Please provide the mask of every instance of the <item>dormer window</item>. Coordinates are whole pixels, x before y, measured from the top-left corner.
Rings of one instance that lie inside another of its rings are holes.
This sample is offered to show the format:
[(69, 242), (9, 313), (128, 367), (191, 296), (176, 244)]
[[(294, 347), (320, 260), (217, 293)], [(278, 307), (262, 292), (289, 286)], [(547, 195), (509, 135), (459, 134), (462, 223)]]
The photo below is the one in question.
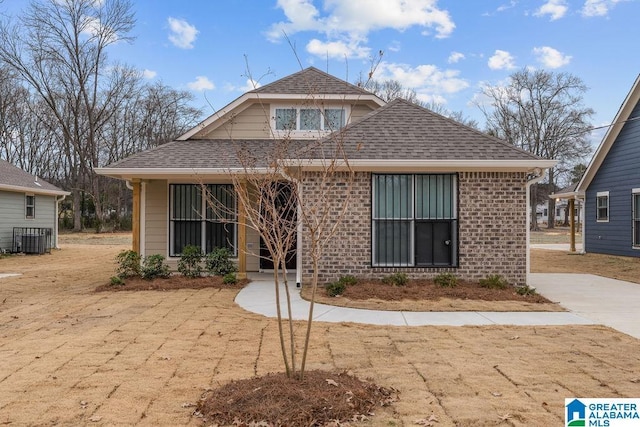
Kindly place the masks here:
[(323, 132), (331, 132), (339, 129), (345, 126), (346, 122), (347, 112), (344, 107), (328, 107), (323, 109), (302, 107), (275, 107), (273, 110), (273, 122), (274, 130), (280, 132), (306, 132), (310, 131)]

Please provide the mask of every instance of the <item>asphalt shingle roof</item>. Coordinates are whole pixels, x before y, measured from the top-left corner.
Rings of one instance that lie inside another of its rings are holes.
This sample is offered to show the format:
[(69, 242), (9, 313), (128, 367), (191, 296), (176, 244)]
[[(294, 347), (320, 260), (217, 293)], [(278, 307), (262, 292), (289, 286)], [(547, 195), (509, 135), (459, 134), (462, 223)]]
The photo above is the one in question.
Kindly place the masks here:
[[(540, 160), (540, 158), (506, 142), (483, 133), (404, 100), (394, 100), (319, 142), (311, 140), (293, 140), (289, 142), (289, 158), (302, 158), (317, 159), (322, 158), (319, 147), (327, 148), (337, 141), (345, 145), (348, 159), (371, 160)], [(273, 154), (274, 140), (232, 140), (218, 139), (175, 141), (135, 155), (108, 166), (112, 168), (182, 168), (188, 169), (209, 168), (238, 168), (243, 166), (237, 157), (240, 151), (245, 159), (252, 158), (252, 166), (258, 167), (268, 165)]]
[(361, 88), (324, 72), (314, 67), (310, 67), (280, 79), (249, 92), (250, 93), (300, 94), (305, 95), (329, 94), (338, 95), (372, 95), (372, 93)]
[(407, 101), (396, 99), (375, 110), (358, 121), (347, 126), (326, 139), (340, 141), (347, 149), (348, 159), (388, 159), (401, 160), (405, 159), (446, 160), (540, 160), (540, 158), (526, 151), (520, 149), (504, 141), (481, 132)]
[(63, 190), (25, 171), (2, 159), (0, 159), (0, 186), (5, 185), (15, 187), (19, 187), (36, 192), (63, 192)]

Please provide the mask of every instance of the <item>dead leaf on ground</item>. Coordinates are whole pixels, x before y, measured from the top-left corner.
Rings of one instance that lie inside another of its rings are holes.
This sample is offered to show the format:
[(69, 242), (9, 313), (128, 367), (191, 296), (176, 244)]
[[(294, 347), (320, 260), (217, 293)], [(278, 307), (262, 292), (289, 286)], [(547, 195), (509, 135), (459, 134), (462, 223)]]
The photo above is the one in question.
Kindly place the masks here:
[(498, 416), (502, 421), (506, 421), (512, 418), (512, 415), (508, 413), (502, 415), (498, 414)]
[(327, 384), (338, 387), (338, 383), (335, 381), (331, 379), (326, 379)]
[(416, 426), (417, 425), (430, 426), (434, 426), (439, 420), (436, 415), (432, 414), (427, 418), (421, 419), (415, 421)]
[(495, 397), (501, 397), (502, 395), (502, 393), (498, 392), (491, 392), (491, 394)]
[(95, 415), (91, 417), (90, 416), (89, 421), (93, 422), (97, 422), (101, 421), (102, 417), (101, 416), (97, 416)]
[(633, 383), (640, 383), (640, 378), (635, 378), (633, 379), (629, 380)]

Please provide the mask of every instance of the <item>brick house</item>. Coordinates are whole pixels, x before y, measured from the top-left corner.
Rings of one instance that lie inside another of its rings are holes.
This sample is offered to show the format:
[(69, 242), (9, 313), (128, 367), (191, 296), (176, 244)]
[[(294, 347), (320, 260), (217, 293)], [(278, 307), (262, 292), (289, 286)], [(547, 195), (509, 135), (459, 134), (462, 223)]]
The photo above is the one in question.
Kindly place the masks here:
[[(229, 175), (243, 169), (238, 152), (249, 153), (256, 159), (255, 169), (268, 168), (269, 149), (281, 138), (287, 138), (294, 147), (304, 147), (297, 155), (302, 197), (315, 197), (320, 191), (317, 177), (326, 160), (320, 147), (339, 140), (343, 144), (350, 169), (356, 173), (350, 192), (349, 208), (319, 266), (321, 282), (346, 274), (375, 277), (403, 271), (411, 277), (428, 277), (447, 271), (466, 279), (476, 280), (491, 274), (500, 274), (516, 285), (525, 285), (528, 268), (528, 186), (556, 161), (544, 160), (509, 144), (403, 100), (385, 103), (373, 94), (311, 67), (244, 94), (176, 140), (97, 170), (101, 174), (127, 180), (134, 188), (134, 249), (145, 255), (160, 253), (174, 262), (185, 244), (198, 244), (205, 253), (217, 246), (228, 246), (237, 256), (240, 273), (269, 269), (268, 261), (259, 256), (260, 236), (246, 225), (242, 210), (235, 210), (233, 196), (226, 201), (232, 217), (218, 218), (206, 207), (200, 183), (214, 194), (232, 194)], [(301, 229), (294, 263), (300, 283), (309, 279), (311, 273), (307, 242)], [(342, 180), (339, 172), (332, 179)]]

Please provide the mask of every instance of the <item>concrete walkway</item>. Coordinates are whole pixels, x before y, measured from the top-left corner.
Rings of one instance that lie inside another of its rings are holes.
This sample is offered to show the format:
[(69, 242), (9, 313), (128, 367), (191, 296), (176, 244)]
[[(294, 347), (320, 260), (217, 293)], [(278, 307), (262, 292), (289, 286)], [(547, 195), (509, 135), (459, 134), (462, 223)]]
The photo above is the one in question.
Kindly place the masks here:
[[(570, 244), (566, 243), (567, 244), (562, 243), (558, 244), (530, 244), (530, 248), (535, 249), (557, 250), (559, 251), (570, 252)], [(576, 252), (582, 252), (582, 243), (576, 243)]]
[[(566, 312), (431, 312), (385, 311), (347, 308), (315, 303), (314, 309), (314, 320), (329, 322), (350, 322), (379, 325), (412, 326), (430, 325), (451, 326), (476, 325), (552, 325), (593, 324), (597, 322), (578, 313)], [(251, 283), (239, 292), (235, 300), (237, 304), (246, 310), (269, 317), (276, 317), (275, 297), (274, 284), (272, 279), (264, 275), (254, 275)], [(292, 311), (294, 320), (306, 320), (308, 315), (309, 303), (300, 297), (299, 291), (294, 284), (291, 288)], [(284, 293), (284, 289), (281, 285), (281, 298), (283, 315), (288, 314)], [(545, 278), (539, 278), (542, 282)]]
[(540, 293), (551, 300), (555, 301), (578, 316), (590, 319), (595, 323), (603, 324), (640, 339), (640, 284), (633, 283), (589, 274), (567, 274), (531, 273), (531, 286), (535, 287)]

